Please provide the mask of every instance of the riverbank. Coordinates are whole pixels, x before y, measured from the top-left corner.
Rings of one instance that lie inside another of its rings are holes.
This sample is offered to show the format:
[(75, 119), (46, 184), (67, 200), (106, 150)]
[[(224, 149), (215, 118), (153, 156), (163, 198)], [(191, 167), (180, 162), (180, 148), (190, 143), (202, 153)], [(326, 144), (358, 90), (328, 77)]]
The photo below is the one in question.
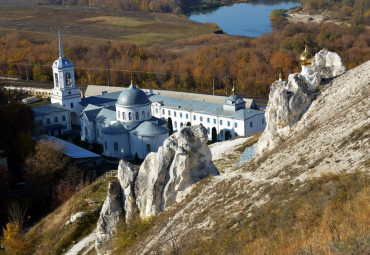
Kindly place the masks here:
[(324, 23), (328, 22), (330, 23), (334, 23), (338, 25), (344, 24), (348, 24), (349, 22), (349, 18), (347, 17), (343, 17), (339, 12), (329, 11), (318, 11), (314, 13), (306, 11), (301, 7), (290, 8), (286, 13), (287, 15), (286, 17), (289, 23), (300, 23), (298, 22), (306, 23)]

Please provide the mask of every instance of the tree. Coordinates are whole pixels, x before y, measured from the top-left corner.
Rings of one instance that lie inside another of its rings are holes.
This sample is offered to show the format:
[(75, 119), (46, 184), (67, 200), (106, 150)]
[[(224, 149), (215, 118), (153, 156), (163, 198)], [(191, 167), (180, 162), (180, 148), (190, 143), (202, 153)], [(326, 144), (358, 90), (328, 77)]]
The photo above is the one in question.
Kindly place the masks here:
[(1, 254), (10, 255), (23, 255), (29, 254), (29, 247), (23, 236), (21, 235), (18, 223), (10, 222), (8, 223), (7, 223), (5, 228), (3, 228), (3, 235), (0, 240), (1, 246), (3, 246), (5, 249), (3, 253), (1, 251)]
[(10, 175), (17, 180), (20, 180), (22, 175), (21, 171), (23, 162), (26, 157), (33, 149), (34, 144), (31, 139), (31, 136), (34, 125), (33, 120), (33, 111), (29, 107), (17, 102), (23, 93), (16, 91), (13, 93), (0, 88), (0, 150), (4, 150), (4, 156), (7, 158)]
[(188, 121), (186, 124), (186, 126), (190, 126), (189, 127), (191, 126), (191, 122)]
[(217, 142), (217, 131), (215, 127), (213, 127), (212, 130), (212, 141), (213, 143)]
[(169, 135), (172, 135), (173, 133), (173, 126), (171, 117), (170, 116), (167, 120), (167, 127), (169, 130)]

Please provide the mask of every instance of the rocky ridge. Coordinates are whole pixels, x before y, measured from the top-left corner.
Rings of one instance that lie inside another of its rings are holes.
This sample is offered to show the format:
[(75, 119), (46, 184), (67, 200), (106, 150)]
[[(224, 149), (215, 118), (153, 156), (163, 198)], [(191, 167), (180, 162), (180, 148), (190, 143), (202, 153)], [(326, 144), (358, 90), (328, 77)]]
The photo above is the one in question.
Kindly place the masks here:
[(113, 248), (106, 245), (110, 238), (115, 234), (118, 222), (124, 219), (128, 224), (137, 217), (144, 218), (157, 215), (162, 211), (176, 202), (180, 202), (183, 198), (183, 195), (192, 184), (207, 176), (214, 176), (219, 175), (217, 168), (213, 164), (210, 150), (206, 143), (208, 139), (207, 130), (201, 125), (197, 126), (187, 127), (169, 137), (159, 149), (157, 153), (150, 153), (146, 158), (138, 171), (135, 167), (128, 162), (121, 160), (118, 169), (118, 181), (111, 183), (108, 190), (108, 194), (103, 206), (97, 226), (96, 243), (95, 247), (98, 254), (105, 254), (108, 250)]
[(159, 254), (167, 251), (173, 247), (174, 239), (178, 249), (189, 249), (202, 233), (214, 233), (225, 223), (227, 228), (237, 228), (240, 215), (250, 215), (253, 208), (257, 208), (268, 202), (272, 197), (265, 193), (271, 186), (289, 183), (305, 182), (310, 179), (328, 172), (335, 173), (359, 171), (369, 171), (368, 167), (370, 158), (369, 152), (370, 136), (370, 60), (362, 65), (349, 71), (335, 78), (329, 83), (318, 86), (319, 92), (305, 113), (295, 124), (285, 139), (276, 144), (274, 148), (266, 152), (260, 157), (254, 159), (235, 172), (208, 179), (206, 182), (195, 184), (192, 194), (174, 209), (169, 208), (162, 217), (166, 219), (164, 223), (156, 223), (148, 233), (126, 252), (126, 254)]
[(299, 121), (309, 108), (314, 100), (320, 92), (318, 88), (324, 79), (330, 79), (343, 73), (345, 69), (338, 54), (324, 49), (317, 53), (314, 57), (311, 66), (302, 66), (302, 73), (290, 74), (287, 81), (279, 80), (273, 83), (270, 90), (268, 105), (266, 111), (266, 117), (267, 125), (256, 147), (256, 154), (261, 155), (265, 151), (271, 150), (280, 142), (289, 136), (295, 124)]

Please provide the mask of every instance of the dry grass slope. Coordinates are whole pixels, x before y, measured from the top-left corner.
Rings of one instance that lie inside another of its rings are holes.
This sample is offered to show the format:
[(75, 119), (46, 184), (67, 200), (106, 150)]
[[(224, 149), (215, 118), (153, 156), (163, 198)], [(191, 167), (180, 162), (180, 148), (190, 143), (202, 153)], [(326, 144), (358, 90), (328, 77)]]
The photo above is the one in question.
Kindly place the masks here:
[(328, 84), (320, 88), (321, 92), (301, 121), (296, 125), (290, 138), (262, 157), (255, 159), (237, 171), (205, 180), (195, 185), (194, 189), (185, 200), (159, 215), (160, 221), (156, 221), (151, 229), (141, 238), (126, 250), (125, 254), (148, 254), (153, 251), (171, 254), (174, 242), (178, 252), (186, 254), (368, 254), (370, 248), (369, 231), (370, 226), (369, 191), (368, 185), (369, 180), (370, 142), (369, 124), (370, 116), (370, 85), (370, 61), (339, 77)]
[[(108, 183), (113, 177), (103, 180), (101, 180), (87, 187), (79, 192), (49, 215), (43, 219), (30, 230), (26, 235), (27, 240), (30, 242), (34, 250), (34, 254), (61, 254), (71, 246), (73, 242), (78, 241), (96, 228), (96, 224), (99, 217), (100, 211), (107, 192)], [(78, 212), (88, 212), (88, 216), (78, 220), (74, 223), (69, 225), (65, 225), (71, 215), (72, 215)], [(100, 203), (89, 206), (84, 198), (89, 198)]]
[[(139, 12), (121, 12), (104, 9), (61, 6), (46, 6), (15, 4), (2, 4), (0, 0), (0, 33), (3, 34), (14, 32), (19, 32), (23, 38), (26, 38), (32, 41), (41, 42), (56, 40), (56, 33), (59, 25), (63, 31), (63, 34), (66, 41), (77, 41), (90, 44), (94, 44), (107, 41), (118, 42), (130, 42), (140, 45), (150, 45), (158, 43), (167, 43), (179, 39), (183, 39), (193, 37), (199, 35), (212, 33), (215, 29), (211, 26), (192, 21), (178, 15), (170, 14)], [(64, 18), (67, 14), (68, 18)]]

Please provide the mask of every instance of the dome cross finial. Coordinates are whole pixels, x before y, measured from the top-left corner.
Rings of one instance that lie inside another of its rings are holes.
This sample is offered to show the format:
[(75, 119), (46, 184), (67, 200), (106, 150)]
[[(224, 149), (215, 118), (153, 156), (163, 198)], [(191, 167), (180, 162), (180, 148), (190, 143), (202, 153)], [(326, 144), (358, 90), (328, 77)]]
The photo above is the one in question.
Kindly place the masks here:
[(64, 57), (64, 52), (62, 42), (62, 38), (61, 31), (60, 27), (58, 27), (59, 37), (59, 55), (60, 59), (62, 57)]

